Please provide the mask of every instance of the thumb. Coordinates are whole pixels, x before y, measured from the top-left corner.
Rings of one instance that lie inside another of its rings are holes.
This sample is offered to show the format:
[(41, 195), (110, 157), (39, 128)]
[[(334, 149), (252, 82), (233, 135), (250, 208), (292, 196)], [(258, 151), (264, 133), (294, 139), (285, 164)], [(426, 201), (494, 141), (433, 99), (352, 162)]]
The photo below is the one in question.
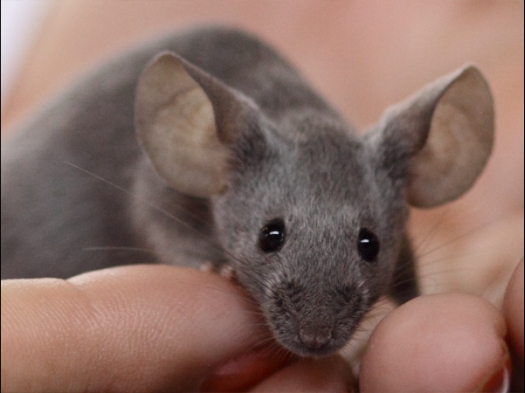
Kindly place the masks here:
[(261, 325), (255, 313), (251, 311), (245, 296), (232, 284), (217, 276), (193, 270), (157, 265), (144, 265), (113, 268), (80, 275), (68, 280), (48, 279), (2, 281), (1, 306), (2, 391), (161, 391), (166, 390), (187, 391), (196, 389), (202, 380), (227, 361), (250, 349), (265, 334), (256, 327)]

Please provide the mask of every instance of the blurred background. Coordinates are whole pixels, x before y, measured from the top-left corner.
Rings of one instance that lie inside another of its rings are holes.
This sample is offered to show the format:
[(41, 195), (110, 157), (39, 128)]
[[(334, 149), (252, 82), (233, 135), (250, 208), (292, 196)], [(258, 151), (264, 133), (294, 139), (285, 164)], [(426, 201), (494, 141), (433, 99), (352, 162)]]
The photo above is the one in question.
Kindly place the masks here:
[(495, 153), (482, 177), (465, 197), (442, 208), (413, 212), (410, 229), (420, 260), (420, 273), (426, 292), (459, 291), (479, 294), (499, 305), (505, 283), (523, 251), (524, 159), (524, 6), (522, 1), (505, 0), (368, 0), (364, 1), (336, 0), (219, 0), (125, 1), (103, 0), (77, 1), (2, 1), (2, 135), (29, 116), (32, 111), (100, 61), (125, 48), (164, 32), (198, 24), (215, 23), (239, 26), (255, 32), (283, 52), (333, 105), (361, 130), (376, 121), (384, 109), (438, 77), (470, 62), (477, 64), (488, 79), (494, 93), (497, 119)]
[(44, 19), (48, 13), (48, 7), (53, 3), (45, 1), (41, 2), (36, 2), (24, 0), (20, 1), (9, 1), (1, 0), (1, 104), (3, 109), (4, 104), (24, 60), (35, 39)]

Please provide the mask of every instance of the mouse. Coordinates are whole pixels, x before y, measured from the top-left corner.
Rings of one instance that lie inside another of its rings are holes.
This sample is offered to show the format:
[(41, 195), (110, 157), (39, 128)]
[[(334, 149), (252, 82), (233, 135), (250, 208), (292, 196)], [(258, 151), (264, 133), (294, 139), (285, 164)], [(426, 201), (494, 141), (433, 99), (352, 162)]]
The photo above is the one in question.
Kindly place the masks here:
[(127, 264), (157, 263), (198, 268), (208, 266), (217, 273), (231, 276), (258, 305), (275, 340), (290, 352), (303, 357), (329, 356), (344, 347), (365, 315), (381, 296), (387, 295), (401, 304), (419, 295), (416, 263), (406, 226), (411, 208), (432, 208), (456, 199), (470, 189), (482, 172), (491, 153), (494, 136), (493, 99), (487, 81), (476, 66), (468, 64), (432, 82), (398, 104), (388, 107), (375, 124), (360, 132), (318, 94), (293, 65), (267, 43), (252, 34), (235, 28), (216, 26), (199, 26), (154, 39), (113, 58), (56, 97), (2, 142), (1, 189), (1, 278), (69, 277), (92, 270)]

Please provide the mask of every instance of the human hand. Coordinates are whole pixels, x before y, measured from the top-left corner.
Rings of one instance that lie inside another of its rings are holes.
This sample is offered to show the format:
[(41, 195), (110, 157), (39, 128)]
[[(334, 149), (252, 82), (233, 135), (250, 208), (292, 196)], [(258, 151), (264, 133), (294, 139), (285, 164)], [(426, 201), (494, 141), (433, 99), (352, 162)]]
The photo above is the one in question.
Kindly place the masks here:
[(511, 364), (508, 347), (514, 356), (516, 374), (513, 389), (523, 389), (524, 325), (524, 268), (522, 259), (515, 270), (506, 290), (503, 312), (484, 299), (469, 295), (455, 294), (424, 296), (413, 300), (400, 307), (383, 319), (371, 336), (366, 353), (361, 364), (360, 385), (363, 392), (487, 392), (503, 392), (505, 374), (509, 373)]
[[(55, 392), (62, 391), (163, 391), (180, 392), (195, 391), (201, 384), (208, 391), (244, 390), (286, 364), (289, 358), (275, 347), (239, 357), (262, 341), (268, 342), (268, 337), (258, 314), (238, 287), (218, 276), (194, 270), (158, 265), (120, 267), (88, 273), (68, 279), (2, 280), (2, 344), (2, 392), (43, 391)], [(308, 392), (307, 387), (331, 391), (345, 391), (344, 374), (345, 365), (340, 358), (317, 362), (306, 361), (288, 367), (273, 378), (267, 378), (254, 391)], [(289, 385), (300, 376), (303, 382)], [(237, 361), (228, 363), (234, 357)]]
[[(251, 387), (253, 391), (347, 391), (352, 382), (351, 373), (339, 357), (316, 360), (303, 360), (289, 364), (280, 351), (265, 350), (242, 356), (262, 340), (266, 333), (257, 314), (237, 288), (219, 277), (195, 271), (165, 266), (131, 266), (104, 270), (75, 277), (67, 281), (51, 279), (35, 280), (9, 280), (2, 283), (2, 391), (101, 391), (190, 391), (202, 386), (208, 390), (225, 391)], [(362, 391), (490, 391), (483, 388), (490, 380), (497, 385), (497, 378), (508, 358), (503, 342), (506, 332), (503, 315), (483, 299), (462, 295), (444, 295), (419, 298), (396, 310), (382, 322), (373, 334), (361, 368), (360, 383)], [(523, 360), (523, 262), (509, 285), (505, 311), (512, 344)], [(237, 356), (237, 361), (220, 368)]]

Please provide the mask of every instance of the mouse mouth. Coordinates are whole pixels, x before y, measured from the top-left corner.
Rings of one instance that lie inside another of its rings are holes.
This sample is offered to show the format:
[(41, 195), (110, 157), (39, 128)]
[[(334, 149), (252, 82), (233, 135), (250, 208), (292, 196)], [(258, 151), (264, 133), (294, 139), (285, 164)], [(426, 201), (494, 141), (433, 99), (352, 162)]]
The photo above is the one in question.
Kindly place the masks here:
[(320, 358), (332, 355), (345, 346), (351, 338), (361, 318), (357, 316), (348, 317), (342, 320), (334, 321), (334, 318), (321, 318), (314, 322), (299, 322), (299, 319), (291, 318), (287, 315), (280, 314), (269, 319), (269, 324), (275, 338), (284, 348), (299, 356), (304, 357)]
[(288, 334), (279, 333), (275, 334), (277, 341), (284, 347), (298, 356), (305, 357), (319, 358), (332, 355), (345, 346), (350, 339), (354, 330), (339, 329), (324, 327), (311, 328), (303, 327), (296, 330), (292, 329)]
[(306, 357), (319, 358), (329, 356), (337, 352), (344, 345), (336, 345), (329, 339), (327, 342), (320, 345), (307, 343), (304, 342), (299, 333), (298, 335), (299, 339), (287, 348), (297, 355), (302, 357)]

